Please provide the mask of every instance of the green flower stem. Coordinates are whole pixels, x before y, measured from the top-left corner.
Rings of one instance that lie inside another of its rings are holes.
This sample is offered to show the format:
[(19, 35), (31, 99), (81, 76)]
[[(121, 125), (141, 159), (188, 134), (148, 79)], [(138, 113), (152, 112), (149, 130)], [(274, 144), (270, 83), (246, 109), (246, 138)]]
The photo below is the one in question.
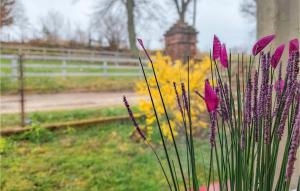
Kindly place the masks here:
[(147, 87), (148, 91), (151, 101), (154, 113), (155, 113), (155, 115), (158, 127), (160, 135), (163, 145), (164, 150), (168, 165), (174, 187), (175, 191), (177, 190), (176, 181), (175, 182), (174, 172), (173, 172), (169, 156), (165, 141), (163, 136), (159, 120), (155, 105), (153, 99), (152, 95), (147, 78), (146, 74), (145, 73), (143, 65), (140, 56), (139, 59), (143, 74)]

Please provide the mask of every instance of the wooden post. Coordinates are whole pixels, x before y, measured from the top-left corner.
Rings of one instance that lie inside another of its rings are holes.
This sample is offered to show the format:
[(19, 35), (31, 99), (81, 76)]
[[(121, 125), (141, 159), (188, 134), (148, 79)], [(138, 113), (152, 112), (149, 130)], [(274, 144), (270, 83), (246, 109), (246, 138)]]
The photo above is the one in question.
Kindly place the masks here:
[(67, 70), (66, 72), (66, 67), (67, 63), (66, 65), (66, 60), (63, 60), (62, 63), (62, 75), (65, 79), (66, 78)]
[(117, 52), (114, 53), (115, 60), (114, 64), (117, 66), (119, 66), (118, 57), (119, 59), (119, 53)]
[(17, 58), (14, 57), (11, 61), (11, 76), (13, 80), (16, 80), (18, 76), (18, 66), (17, 61), (18, 63)]
[(95, 51), (92, 51), (91, 53), (92, 63), (96, 62), (95, 61)]
[(20, 88), (19, 92), (20, 90), (20, 98), (21, 114), (21, 127), (25, 127), (25, 109), (24, 100), (25, 102), (24, 95), (24, 78), (23, 71), (24, 73), (23, 60), (23, 55), (19, 55), (19, 76)]
[(108, 73), (106, 72), (108, 72), (107, 69), (107, 62), (105, 62), (107, 61), (103, 62), (103, 73), (105, 77), (106, 77)]
[(47, 60), (45, 58), (47, 54), (46, 53), (46, 48), (43, 48), (42, 50), (43, 54), (42, 52), (43, 56), (43, 60)]

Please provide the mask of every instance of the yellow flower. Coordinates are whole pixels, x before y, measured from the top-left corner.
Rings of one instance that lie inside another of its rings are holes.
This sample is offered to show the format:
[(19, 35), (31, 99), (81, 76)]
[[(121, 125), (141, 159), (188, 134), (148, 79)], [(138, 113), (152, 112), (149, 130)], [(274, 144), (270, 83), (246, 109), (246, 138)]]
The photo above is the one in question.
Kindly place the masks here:
[[(182, 95), (180, 83), (184, 82), (187, 89), (187, 65), (177, 60), (174, 64), (168, 56), (164, 56), (160, 53), (158, 53), (154, 59), (154, 66), (167, 111), (171, 121), (170, 122), (175, 137), (178, 133), (184, 131), (179, 131), (179, 128), (182, 128), (182, 118), (178, 105), (175, 92), (173, 86), (173, 82), (176, 82), (179, 95)], [(203, 91), (204, 84), (210, 69), (210, 59), (206, 57), (201, 61), (190, 60), (190, 82), (192, 121), (193, 119), (193, 127), (196, 128), (193, 132), (197, 131), (201, 128), (207, 127), (207, 123), (202, 120), (204, 117), (199, 115), (206, 111), (205, 103), (193, 92), (197, 90)], [(170, 140), (172, 139), (168, 123), (165, 118), (164, 110), (156, 84), (154, 76), (152, 74), (148, 74), (148, 81), (160, 122), (163, 134)], [(150, 100), (142, 99), (139, 103), (139, 108), (146, 116), (146, 120), (147, 136), (151, 136), (153, 127), (156, 126), (156, 120)], [(146, 84), (143, 80), (136, 84), (136, 90), (139, 95), (145, 95), (149, 96)]]

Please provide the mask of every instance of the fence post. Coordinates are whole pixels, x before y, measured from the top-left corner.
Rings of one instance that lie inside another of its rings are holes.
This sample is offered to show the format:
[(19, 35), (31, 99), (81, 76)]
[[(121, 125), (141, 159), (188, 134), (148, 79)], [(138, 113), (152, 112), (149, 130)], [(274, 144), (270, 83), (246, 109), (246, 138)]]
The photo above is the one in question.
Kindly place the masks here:
[(19, 45), (17, 52), (18, 56), (19, 55), (22, 53), (22, 50), (20, 46)]
[(117, 61), (119, 56), (119, 53), (117, 52), (116, 51), (114, 55), (115, 59), (115, 63), (113, 63), (117, 66), (119, 66), (119, 62)]
[(64, 61), (63, 59), (62, 64), (62, 75), (65, 79), (66, 77), (67, 73), (67, 69), (66, 71), (67, 67), (66, 69), (67, 64), (65, 59)]
[(11, 76), (13, 80), (17, 79), (18, 76), (17, 59), (15, 56), (11, 61)]
[(46, 48), (43, 48), (42, 50), (43, 54), (42, 52), (43, 56), (44, 61), (45, 60), (46, 52)]
[(103, 73), (105, 77), (106, 77), (108, 73), (107, 68), (107, 63), (108, 62), (104, 61), (103, 66)]
[(95, 52), (93, 50), (91, 54), (92, 62), (93, 64), (95, 61)]
[(24, 94), (24, 78), (23, 74), (24, 70), (23, 63), (23, 55), (19, 55), (19, 74), (20, 90), (20, 98), (21, 114), (21, 127), (25, 127), (25, 108), (24, 101), (25, 103)]

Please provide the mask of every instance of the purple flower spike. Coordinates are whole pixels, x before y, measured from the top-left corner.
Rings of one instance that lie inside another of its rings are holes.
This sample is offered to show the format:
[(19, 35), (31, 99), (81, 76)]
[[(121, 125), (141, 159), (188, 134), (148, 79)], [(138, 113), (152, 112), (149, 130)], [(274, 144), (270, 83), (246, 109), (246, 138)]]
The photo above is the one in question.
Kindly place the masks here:
[(222, 44), (220, 55), (220, 61), (222, 65), (226, 68), (228, 68), (228, 61), (227, 52), (225, 44)]
[(261, 62), (262, 78), (260, 88), (259, 100), (258, 109), (258, 114), (261, 118), (265, 112), (266, 108), (266, 98), (268, 90), (269, 78), (270, 60), (270, 55), (268, 54), (262, 54)]
[(272, 123), (270, 118), (268, 117), (271, 117), (272, 100), (272, 90), (273, 88), (271, 84), (268, 88), (268, 91), (266, 99), (266, 108), (268, 108), (266, 112), (265, 113), (266, 119), (268, 120), (265, 120), (264, 131), (264, 136), (265, 144), (270, 144), (271, 142), (271, 123)]
[(241, 140), (240, 145), (241, 149), (244, 149), (245, 143), (245, 132), (246, 130), (249, 126), (251, 122), (251, 112), (252, 102), (251, 104), (252, 97), (251, 99), (252, 91), (252, 83), (251, 74), (250, 76), (246, 86), (245, 100), (244, 111), (244, 124), (242, 128), (241, 136)]
[(295, 52), (299, 51), (299, 40), (297, 39), (293, 39), (289, 41), (289, 55), (290, 57), (292, 53)]
[(285, 45), (283, 44), (279, 46), (278, 46), (275, 51), (271, 58), (271, 64), (274, 69), (276, 68), (281, 58), (285, 48)]
[(291, 179), (293, 172), (294, 168), (294, 164), (296, 160), (297, 149), (299, 148), (300, 140), (300, 111), (298, 108), (298, 113), (296, 119), (296, 121), (293, 127), (293, 130), (291, 144), (289, 150), (288, 160), (286, 170), (285, 178), (287, 181)]
[(152, 58), (151, 60), (150, 56), (147, 51), (143, 43), (142, 39), (140, 39), (138, 38), (137, 40), (144, 51), (150, 62), (152, 63)]
[(184, 106), (188, 114), (189, 114), (189, 108), (188, 97), (186, 92), (184, 83), (181, 83), (182, 94), (184, 103)]
[(288, 94), (286, 99), (285, 104), (280, 121), (277, 131), (278, 138), (281, 139), (282, 136), (284, 132), (285, 124), (286, 120), (287, 120), (290, 107), (293, 101), (294, 95), (296, 91), (297, 85), (296, 83), (292, 83), (291, 87), (287, 87), (289, 88), (287, 91)]
[(176, 84), (177, 83), (173, 82), (175, 92), (178, 106), (181, 113), (183, 116), (183, 111), (180, 100), (178, 91), (177, 90)]
[(210, 113), (211, 126), (210, 131), (211, 129), (210, 136), (210, 142), (212, 147), (216, 146), (215, 145), (216, 128), (217, 115), (216, 111), (214, 111)]
[(138, 41), (142, 48), (144, 49), (144, 45), (142, 39), (137, 38)]
[(220, 99), (219, 98), (221, 112), (220, 114), (223, 120), (226, 121), (228, 120), (229, 116), (229, 112), (227, 108), (229, 108), (227, 104), (227, 94), (228, 88), (226, 83), (223, 84), (224, 89), (223, 90), (225, 91), (222, 91), (222, 87), (221, 85), (222, 81), (220, 79), (218, 82), (218, 85), (215, 89), (217, 94)]
[(245, 119), (244, 119), (246, 123), (246, 127), (247, 126), (251, 123), (251, 115), (252, 117), (251, 113), (252, 101), (251, 103), (252, 97), (252, 90), (253, 86), (252, 84), (251, 75), (249, 79), (249, 80), (246, 86), (246, 98), (245, 102), (246, 100), (245, 107)]
[(123, 101), (125, 105), (125, 106), (127, 109), (129, 116), (135, 127), (138, 132), (144, 141), (145, 139), (146, 141), (146, 138), (144, 134), (140, 128), (138, 124), (139, 123), (137, 123), (132, 111), (128, 102), (125, 96), (123, 96)]
[(231, 115), (231, 110), (230, 109), (231, 105), (230, 107), (229, 95), (229, 91), (227, 83), (224, 83), (224, 96), (223, 94), (226, 104), (226, 109), (228, 113), (229, 114), (227, 114), (229, 118)]
[(285, 81), (283, 80), (277, 80), (275, 83), (275, 84), (274, 88), (276, 92), (281, 93), (282, 93), (284, 87)]
[(273, 35), (270, 35), (263, 37), (256, 42), (253, 47), (252, 50), (253, 55), (256, 55), (262, 51), (275, 37), (274, 33)]
[(213, 60), (215, 60), (219, 58), (221, 53), (221, 43), (219, 39), (216, 35), (214, 35), (213, 42)]
[(253, 116), (255, 131), (255, 141), (258, 142), (258, 137), (259, 139), (258, 135), (259, 131), (258, 133), (258, 72), (256, 69), (254, 77), (254, 85), (252, 86), (254, 86), (253, 90), (254, 88), (253, 104)]
[(204, 93), (205, 101), (207, 108), (208, 112), (211, 112), (216, 111), (217, 108), (219, 103), (219, 100), (216, 93), (210, 85), (209, 81), (207, 79), (205, 82), (205, 91)]

